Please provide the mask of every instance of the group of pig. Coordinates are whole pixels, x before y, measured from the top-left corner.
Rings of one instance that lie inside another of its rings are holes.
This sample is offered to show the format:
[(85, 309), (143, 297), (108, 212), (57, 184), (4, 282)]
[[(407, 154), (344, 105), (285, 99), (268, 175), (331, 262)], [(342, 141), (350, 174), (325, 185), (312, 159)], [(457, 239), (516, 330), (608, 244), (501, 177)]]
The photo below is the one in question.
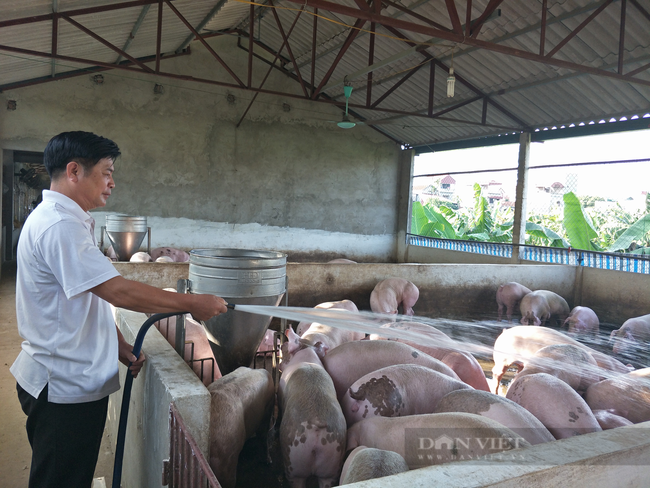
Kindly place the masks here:
[[(149, 253), (141, 251), (134, 253), (131, 257), (129, 261), (138, 263), (157, 262), (169, 263), (176, 262), (188, 262), (190, 257), (189, 254), (185, 251), (169, 247), (160, 247), (154, 249)], [(118, 261), (118, 257), (113, 248), (113, 246), (109, 246), (109, 248), (105, 251), (105, 255), (112, 261)]]
[[(212, 396), (210, 435), (210, 464), (222, 486), (235, 487), (238, 456), (246, 440), (257, 433), (266, 434), (277, 415), (279, 422), (278, 436), (285, 477), (293, 487), (305, 487), (308, 478), (316, 477), (320, 488), (381, 477), (428, 465), (525, 451), (530, 445), (650, 420), (650, 367), (634, 371), (613, 357), (592, 349), (566, 334), (542, 325), (554, 318), (579, 339), (582, 334), (598, 334), (598, 319), (589, 308), (577, 307), (571, 311), (565, 301), (554, 292), (539, 290), (534, 292), (516, 283), (508, 283), (497, 290), (499, 319), (505, 310), (509, 320), (519, 306), (523, 325), (506, 328), (495, 342), (493, 377), (497, 391), (503, 375), (510, 365), (520, 369), (504, 397), (492, 392), (482, 368), (474, 356), (442, 332), (429, 325), (387, 317), (382, 328), (416, 331), (427, 337), (427, 341), (387, 340), (379, 334), (369, 335), (318, 323), (300, 323), (287, 329), (282, 351), (281, 375), (276, 394), (270, 373), (243, 367), (214, 381), (208, 388)], [(411, 315), (420, 294), (416, 285), (398, 277), (378, 282), (369, 298), (374, 313)], [(650, 314), (625, 323), (611, 339), (643, 340), (641, 324), (650, 322)], [(321, 309), (359, 311), (351, 300), (343, 300), (316, 305)], [(492, 444), (460, 442), (457, 437), (500, 440)], [(417, 437), (417, 433), (435, 432), (435, 438)], [(445, 435), (450, 443), (438, 445), (437, 438)]]

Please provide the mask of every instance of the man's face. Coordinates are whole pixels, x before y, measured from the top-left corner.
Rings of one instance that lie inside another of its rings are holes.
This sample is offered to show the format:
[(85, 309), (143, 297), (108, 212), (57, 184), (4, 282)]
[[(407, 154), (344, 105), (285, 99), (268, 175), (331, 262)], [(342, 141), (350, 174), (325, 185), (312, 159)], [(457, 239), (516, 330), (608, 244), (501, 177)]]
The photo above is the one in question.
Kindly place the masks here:
[(79, 195), (81, 202), (80, 206), (86, 211), (99, 207), (105, 206), (115, 184), (113, 180), (114, 164), (113, 160), (109, 158), (103, 158), (89, 170), (80, 166), (80, 170), (78, 182)]

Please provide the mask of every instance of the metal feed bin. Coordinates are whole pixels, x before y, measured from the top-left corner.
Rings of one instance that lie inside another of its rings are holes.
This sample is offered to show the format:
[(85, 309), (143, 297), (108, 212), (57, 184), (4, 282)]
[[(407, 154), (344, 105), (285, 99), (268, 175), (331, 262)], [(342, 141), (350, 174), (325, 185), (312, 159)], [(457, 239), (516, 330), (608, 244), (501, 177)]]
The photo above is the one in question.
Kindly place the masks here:
[[(286, 254), (277, 252), (236, 249), (198, 249), (190, 251), (189, 276), (187, 283), (187, 292), (198, 294), (211, 294), (223, 297), (229, 304), (278, 306), (286, 291)], [(273, 317), (248, 313), (236, 310), (231, 310), (205, 322), (204, 326), (213, 352), (222, 375), (226, 375), (241, 366), (249, 367)]]
[[(150, 228), (147, 227), (147, 218), (143, 216), (132, 216), (121, 214), (111, 214), (106, 216), (106, 226), (101, 229), (105, 231), (119, 261), (129, 261), (133, 254), (137, 252), (145, 236), (149, 233), (148, 248), (148, 252), (150, 252), (150, 243), (151, 237)], [(103, 245), (103, 233), (102, 235), (102, 247)]]

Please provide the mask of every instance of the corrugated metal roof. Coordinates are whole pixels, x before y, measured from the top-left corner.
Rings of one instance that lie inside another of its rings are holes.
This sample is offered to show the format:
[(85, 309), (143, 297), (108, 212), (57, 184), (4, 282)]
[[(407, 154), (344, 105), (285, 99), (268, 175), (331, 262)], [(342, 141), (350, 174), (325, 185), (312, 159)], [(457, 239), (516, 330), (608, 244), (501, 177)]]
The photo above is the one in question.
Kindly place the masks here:
[[(343, 80), (354, 88), (349, 101), (351, 113), (400, 143), (413, 146), (575, 124), (643, 115), (650, 112), (650, 68), (623, 79), (575, 70), (561, 61), (616, 73), (618, 67), (622, 1), (548, 0), (544, 52), (545, 56), (567, 37), (575, 34), (546, 64), (529, 58), (540, 54), (542, 0), (504, 0), (481, 28), (477, 39), (491, 44), (474, 46), (470, 37), (458, 42), (410, 30), (376, 25), (373, 64), (382, 64), (372, 71), (371, 104), (367, 104), (368, 74), (353, 75), (369, 65), (370, 22), (366, 22), (337, 65), (333, 66), (356, 19), (322, 3), (319, 13), (316, 43), (312, 47), (314, 18), (311, 0), (305, 2), (287, 1), (255, 5), (254, 39), (275, 52), (284, 43), (272, 6), (286, 35), (301, 8), (306, 8), (294, 27), (289, 43), (303, 80), (309, 81), (313, 62), (316, 87), (324, 86), (320, 99), (343, 101)], [(158, 25), (158, 3), (153, 1), (93, 0), (6, 0), (0, 3), (0, 89), (7, 89), (89, 68), (93, 61), (102, 66), (124, 58), (62, 17), (58, 19), (57, 54), (66, 57), (52, 62), (52, 17), (29, 23), (29, 17), (51, 15), (54, 4), (61, 15), (84, 8), (86, 15), (71, 15), (72, 20), (121, 50), (128, 44), (127, 54), (135, 59), (155, 56)], [(234, 31), (245, 37), (250, 23), (250, 3), (234, 0), (175, 0), (172, 4), (184, 18), (203, 34)], [(624, 74), (650, 64), (650, 1), (627, 1), (624, 35)], [(418, 0), (386, 1), (380, 15), (422, 27), (433, 23), (452, 30), (452, 24), (445, 2)], [(191, 32), (166, 3), (163, 7), (161, 51), (170, 55), (186, 45)], [(447, 69), (453, 62), (456, 78), (454, 98), (446, 97)], [(432, 58), (436, 66), (432, 116), (428, 114)], [(473, 0), (472, 17), (475, 22), (488, 5), (488, 0)], [(285, 46), (281, 53), (284, 69), (290, 76), (296, 73)], [(455, 1), (460, 23), (465, 24), (467, 2)], [(333, 5), (359, 9), (355, 0), (334, 0)], [(602, 11), (578, 32), (573, 32), (601, 7)], [(502, 48), (530, 54), (515, 56), (497, 52)], [(327, 116), (316, 107), (314, 121)], [(417, 52), (404, 38), (421, 44)], [(415, 72), (402, 84), (401, 79), (415, 68)], [(375, 103), (397, 85), (387, 98)]]

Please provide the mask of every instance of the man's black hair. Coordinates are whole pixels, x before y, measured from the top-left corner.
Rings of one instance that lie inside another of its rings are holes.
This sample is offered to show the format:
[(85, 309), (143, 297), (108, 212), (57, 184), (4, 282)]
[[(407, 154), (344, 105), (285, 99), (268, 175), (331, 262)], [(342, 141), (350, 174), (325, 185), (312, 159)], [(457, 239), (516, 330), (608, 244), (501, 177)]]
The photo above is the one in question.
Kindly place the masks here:
[(68, 162), (78, 162), (85, 170), (91, 170), (101, 159), (108, 158), (115, 160), (121, 153), (116, 143), (109, 139), (84, 131), (63, 132), (52, 138), (48, 143), (44, 151), (44, 165), (51, 179), (55, 179), (60, 173), (65, 172)]

